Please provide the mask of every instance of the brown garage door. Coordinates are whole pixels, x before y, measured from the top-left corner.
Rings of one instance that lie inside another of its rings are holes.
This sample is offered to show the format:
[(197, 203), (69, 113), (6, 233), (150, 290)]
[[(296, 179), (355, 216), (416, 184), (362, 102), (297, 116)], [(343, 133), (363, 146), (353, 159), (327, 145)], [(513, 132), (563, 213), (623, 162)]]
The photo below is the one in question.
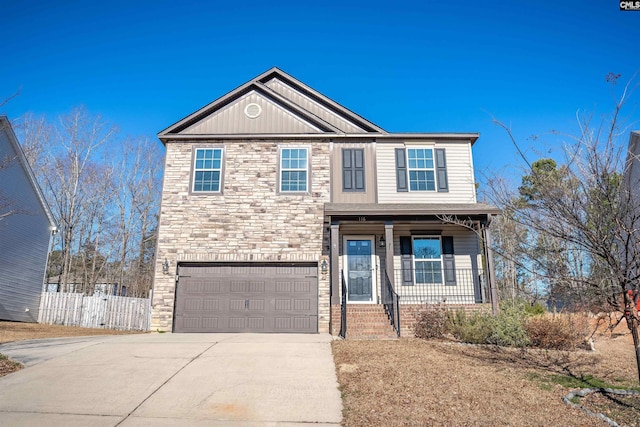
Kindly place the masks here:
[(317, 333), (318, 286), (316, 266), (288, 264), (243, 264), (221, 265), (211, 265), (189, 266), (181, 265), (179, 269), (179, 279), (177, 283), (174, 332), (260, 332), (293, 333)]

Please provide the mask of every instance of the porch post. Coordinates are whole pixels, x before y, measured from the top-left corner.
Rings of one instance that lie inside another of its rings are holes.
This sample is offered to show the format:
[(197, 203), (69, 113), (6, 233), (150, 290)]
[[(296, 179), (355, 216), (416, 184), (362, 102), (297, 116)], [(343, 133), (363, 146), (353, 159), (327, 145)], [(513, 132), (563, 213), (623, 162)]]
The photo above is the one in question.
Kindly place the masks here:
[(386, 243), (385, 254), (385, 268), (391, 284), (395, 290), (394, 275), (393, 267), (394, 265), (393, 255), (394, 257), (393, 248), (393, 225), (392, 221), (386, 221), (385, 224), (385, 239)]
[(341, 304), (340, 293), (341, 285), (339, 259), (339, 223), (332, 221), (330, 235), (330, 266), (331, 288), (331, 305), (337, 305)]
[(490, 215), (488, 215), (487, 225), (483, 227), (484, 241), (485, 251), (487, 263), (487, 270), (488, 282), (490, 289), (492, 309), (493, 314), (496, 315), (498, 312), (498, 302), (497, 285), (495, 281), (495, 274), (493, 256), (493, 252), (491, 246), (491, 233), (488, 227), (490, 220)]

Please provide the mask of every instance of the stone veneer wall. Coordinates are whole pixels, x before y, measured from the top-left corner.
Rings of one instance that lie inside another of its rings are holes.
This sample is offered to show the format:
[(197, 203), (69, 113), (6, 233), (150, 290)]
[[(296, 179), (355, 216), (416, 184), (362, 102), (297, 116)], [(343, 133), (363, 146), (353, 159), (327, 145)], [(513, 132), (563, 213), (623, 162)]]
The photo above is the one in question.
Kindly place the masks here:
[[(328, 233), (324, 228), (324, 204), (330, 200), (330, 162), (329, 143), (325, 141), (228, 141), (224, 143), (172, 142), (167, 144), (153, 294), (151, 330), (172, 331), (175, 291), (176, 267), (179, 262), (219, 262), (248, 261), (318, 262), (324, 250), (328, 253)], [(293, 146), (311, 147), (311, 192), (303, 195), (277, 194), (278, 146)], [(190, 194), (193, 151), (197, 147), (224, 147), (222, 194)], [(329, 295), (330, 291), (328, 275), (319, 275), (319, 332), (328, 332), (330, 314)], [(167, 258), (170, 268), (169, 274), (162, 274), (162, 263)]]

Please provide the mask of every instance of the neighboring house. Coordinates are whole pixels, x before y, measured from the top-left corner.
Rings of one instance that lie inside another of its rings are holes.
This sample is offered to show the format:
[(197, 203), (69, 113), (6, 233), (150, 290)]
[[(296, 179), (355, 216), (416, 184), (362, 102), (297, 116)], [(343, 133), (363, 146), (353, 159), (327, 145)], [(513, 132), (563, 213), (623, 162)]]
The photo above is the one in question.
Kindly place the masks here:
[[(491, 278), (484, 264), (492, 258), (482, 247), (480, 238), (497, 209), (477, 202), (471, 149), (479, 135), (475, 133), (390, 133), (361, 117), (275, 67), (160, 132), (159, 137), (166, 147), (166, 155), (153, 296), (152, 330), (183, 332), (328, 332), (350, 336), (393, 335), (389, 319), (397, 329), (399, 319), (411, 321), (411, 311), (426, 304), (440, 302), (473, 308), (490, 301)], [(367, 330), (363, 325), (381, 318), (388, 331)], [(401, 324), (404, 335), (410, 322)]]
[[(88, 290), (90, 285), (83, 283), (82, 279), (71, 277), (66, 285), (65, 292), (74, 293), (86, 293), (91, 295), (116, 296), (127, 296), (126, 286), (119, 287), (117, 283), (109, 282), (99, 282), (94, 285), (92, 291)], [(59, 276), (48, 277), (47, 281), (46, 292), (60, 292), (61, 282), (61, 277)]]
[(639, 290), (638, 283), (638, 277), (640, 274), (640, 131), (631, 131), (626, 161), (626, 167), (624, 173), (622, 196), (622, 201), (627, 203), (626, 221), (627, 219), (626, 229), (629, 233), (628, 237), (630, 238), (628, 242), (623, 240), (621, 246), (626, 252), (626, 256), (622, 255), (622, 261), (629, 283), (628, 288)]
[(9, 120), (4, 116), (0, 116), (0, 320), (36, 322), (38, 318), (39, 304), (44, 281), (51, 236), (56, 230), (54, 219), (14, 133)]

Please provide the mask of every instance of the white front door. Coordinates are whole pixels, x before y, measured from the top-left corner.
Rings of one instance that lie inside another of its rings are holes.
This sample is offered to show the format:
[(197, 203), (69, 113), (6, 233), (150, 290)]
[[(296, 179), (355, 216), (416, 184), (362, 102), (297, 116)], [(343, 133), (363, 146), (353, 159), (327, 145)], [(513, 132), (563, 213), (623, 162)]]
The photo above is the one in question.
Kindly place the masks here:
[(345, 236), (343, 256), (344, 260), (343, 270), (347, 286), (347, 302), (352, 303), (376, 303), (376, 273), (375, 252), (374, 248), (375, 240), (374, 236)]

